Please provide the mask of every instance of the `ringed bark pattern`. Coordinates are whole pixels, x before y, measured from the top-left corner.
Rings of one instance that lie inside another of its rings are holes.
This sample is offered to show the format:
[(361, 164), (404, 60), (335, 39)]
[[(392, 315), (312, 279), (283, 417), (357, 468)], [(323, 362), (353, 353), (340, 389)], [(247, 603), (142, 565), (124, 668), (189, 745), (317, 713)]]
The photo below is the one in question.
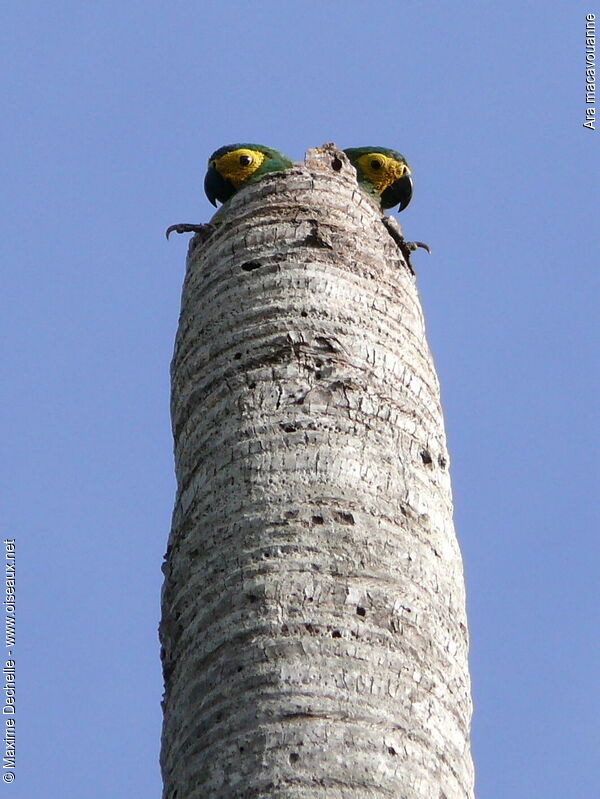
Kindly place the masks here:
[(463, 571), (453, 526), (450, 478), (438, 382), (427, 342), (415, 280), (373, 202), (358, 188), (353, 167), (332, 144), (308, 152), (305, 163), (267, 177), (234, 195), (221, 226), (205, 244), (190, 243), (172, 371), (172, 416), (178, 489), (165, 564), (160, 631), (165, 682), (162, 754), (165, 799), (393, 797), (397, 799), (472, 799), (473, 773), (469, 745), (471, 711)]

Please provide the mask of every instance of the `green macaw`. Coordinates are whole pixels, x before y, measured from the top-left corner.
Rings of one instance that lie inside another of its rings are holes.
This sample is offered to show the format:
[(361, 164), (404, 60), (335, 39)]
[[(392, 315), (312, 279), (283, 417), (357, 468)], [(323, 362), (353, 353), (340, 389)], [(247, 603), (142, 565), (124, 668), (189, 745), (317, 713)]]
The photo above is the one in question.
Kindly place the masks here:
[(392, 208), (399, 204), (399, 211), (404, 210), (410, 202), (412, 195), (413, 187), (410, 168), (404, 156), (397, 151), (387, 148), (373, 146), (344, 149), (345, 153), (356, 170), (358, 183), (365, 192), (379, 200), (382, 209)]
[(215, 200), (225, 203), (242, 187), (258, 181), (265, 175), (272, 172), (288, 169), (292, 166), (292, 161), (279, 152), (271, 148), (261, 145), (244, 143), (225, 146), (218, 149), (209, 157), (208, 168), (204, 183), (205, 192), (210, 202), (216, 206)]
[[(291, 160), (274, 149), (258, 144), (239, 143), (224, 146), (212, 153), (208, 160), (208, 167), (203, 186), (208, 199), (216, 207), (217, 201), (224, 204), (243, 187), (256, 182), (269, 173), (287, 169), (293, 165)], [(171, 232), (183, 233), (187, 232), (202, 233), (211, 233), (219, 222), (222, 209), (218, 210), (208, 225), (197, 225), (184, 223), (170, 226), (166, 232), (167, 239)]]
[[(413, 189), (411, 170), (404, 156), (398, 152), (388, 148), (372, 146), (345, 149), (344, 152), (357, 172), (357, 181), (363, 191), (378, 201), (382, 210), (392, 208), (399, 204), (399, 212), (405, 209), (411, 201)], [(422, 242), (406, 242), (396, 220), (383, 214), (382, 221), (390, 235), (399, 246), (410, 269), (414, 273), (410, 258), (411, 253), (420, 247), (431, 253), (429, 246)]]

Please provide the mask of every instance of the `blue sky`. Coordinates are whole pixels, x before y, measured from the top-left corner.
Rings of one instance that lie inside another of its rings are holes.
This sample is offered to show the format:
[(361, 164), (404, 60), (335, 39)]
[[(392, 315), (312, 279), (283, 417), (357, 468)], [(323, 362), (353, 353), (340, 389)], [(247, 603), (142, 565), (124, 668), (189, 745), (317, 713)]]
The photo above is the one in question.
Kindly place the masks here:
[(4, 123), (2, 131), (3, 394), (3, 502), (6, 535), (17, 540), (18, 598), (18, 765), (16, 782), (0, 789), (13, 797), (159, 797), (160, 677), (157, 636), (161, 571), (174, 493), (168, 373), (178, 313), (187, 237), (164, 240), (164, 229), (176, 221), (206, 221), (213, 210), (201, 191), (206, 156), (223, 143), (261, 141), (300, 161), (307, 148), (332, 140), (343, 147), (379, 144), (403, 151), (413, 168), (416, 194), (401, 219), (406, 235), (430, 243), (434, 254), (413, 256), (431, 344), (441, 381), (450, 449), (457, 528), (466, 567), (474, 702), (473, 745), (479, 799), (576, 799), (596, 795), (600, 751), (598, 473), (598, 133), (584, 129), (584, 14), (600, 9), (577, 2), (429, 3), (415, 2), (221, 2), (23, 2), (4, 8), (1, 47)]

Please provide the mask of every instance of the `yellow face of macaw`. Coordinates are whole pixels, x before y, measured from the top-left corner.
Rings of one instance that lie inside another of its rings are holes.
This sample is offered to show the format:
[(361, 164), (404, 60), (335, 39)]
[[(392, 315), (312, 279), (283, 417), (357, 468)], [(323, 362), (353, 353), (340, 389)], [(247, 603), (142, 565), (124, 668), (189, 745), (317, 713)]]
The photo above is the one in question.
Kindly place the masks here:
[(357, 162), (363, 175), (371, 182), (380, 196), (386, 189), (398, 180), (403, 177), (410, 174), (410, 170), (407, 164), (403, 163), (380, 152), (369, 152), (358, 157)]
[(267, 158), (266, 154), (256, 150), (242, 147), (224, 154), (217, 158), (210, 160), (208, 166), (216, 170), (221, 176), (225, 180), (229, 181), (236, 190), (246, 183), (251, 176), (256, 172)]

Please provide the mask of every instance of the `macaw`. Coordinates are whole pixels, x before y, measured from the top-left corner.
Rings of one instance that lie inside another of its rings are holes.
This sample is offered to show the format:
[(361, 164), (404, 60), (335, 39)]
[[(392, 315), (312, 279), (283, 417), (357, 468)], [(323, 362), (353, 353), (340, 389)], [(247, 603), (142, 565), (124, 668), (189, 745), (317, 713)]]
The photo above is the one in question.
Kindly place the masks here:
[[(212, 153), (208, 160), (208, 167), (204, 182), (205, 193), (212, 205), (217, 206), (217, 201), (224, 204), (243, 187), (256, 182), (269, 173), (287, 169), (293, 165), (291, 160), (274, 149), (259, 144), (240, 143), (224, 146)], [(166, 232), (167, 239), (171, 232), (183, 233), (187, 232), (202, 233), (212, 232), (215, 224), (219, 224), (222, 209), (218, 210), (208, 225), (197, 225), (184, 223), (170, 226)]]
[[(357, 172), (357, 181), (362, 190), (379, 202), (382, 211), (399, 205), (398, 212), (404, 210), (411, 201), (413, 189), (411, 170), (404, 156), (397, 151), (387, 148), (373, 146), (344, 149), (344, 152)], [(421, 242), (406, 242), (395, 220), (383, 214), (382, 221), (392, 237), (400, 247), (410, 269), (414, 272), (409, 255), (418, 248), (422, 248), (431, 253), (429, 246)]]
[(410, 202), (412, 195), (413, 187), (410, 168), (404, 156), (392, 149), (379, 147), (360, 147), (343, 150), (357, 171), (357, 179), (360, 186), (366, 193), (378, 199), (383, 210), (399, 205), (399, 211), (404, 210)]

